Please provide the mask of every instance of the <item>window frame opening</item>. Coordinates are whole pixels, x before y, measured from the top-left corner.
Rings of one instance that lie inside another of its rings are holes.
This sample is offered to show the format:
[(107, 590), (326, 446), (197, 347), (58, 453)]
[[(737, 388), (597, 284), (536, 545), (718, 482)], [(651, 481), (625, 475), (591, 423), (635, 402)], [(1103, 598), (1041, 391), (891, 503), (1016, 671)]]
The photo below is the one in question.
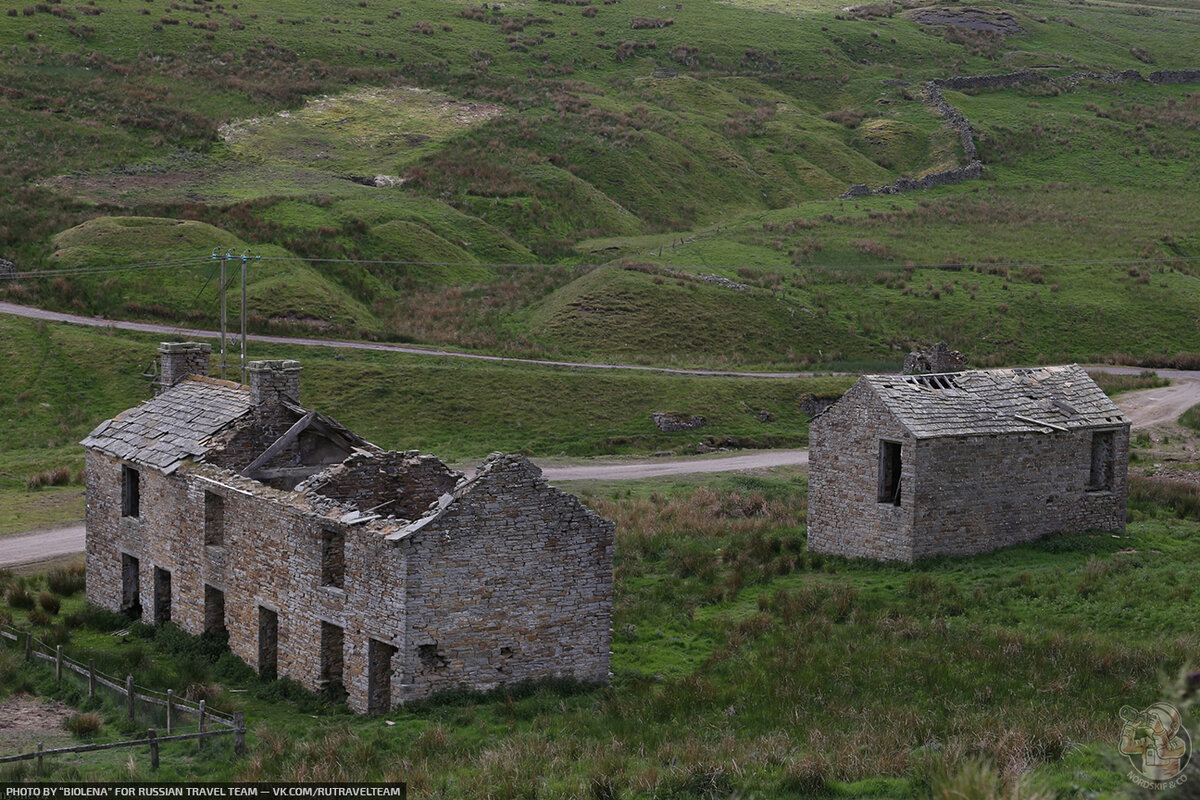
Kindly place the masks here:
[(120, 612), (135, 620), (140, 619), (142, 615), (142, 609), (140, 599), (140, 559), (132, 554), (121, 552), (121, 573), (122, 587)]
[(328, 528), (324, 528), (321, 533), (320, 568), (320, 586), (344, 589), (346, 538), (345, 532)]
[(171, 571), (156, 566), (153, 570), (154, 609), (153, 613), (155, 625), (162, 625), (171, 621), (172, 601), (171, 594), (172, 590), (171, 579)]
[(121, 477), (122, 496), (121, 517), (126, 518), (140, 518), (140, 472), (136, 468), (123, 463)]
[(1093, 431), (1090, 446), (1090, 465), (1087, 492), (1103, 492), (1112, 491), (1116, 444), (1115, 439), (1115, 430)]
[(225, 592), (219, 588), (206, 583), (204, 587), (204, 632), (214, 634), (228, 633), (225, 613)]
[(903, 465), (902, 448), (902, 442), (880, 439), (879, 444), (877, 502), (881, 504), (889, 504), (897, 507), (901, 505), (901, 478)]
[(259, 605), (258, 610), (258, 674), (265, 679), (275, 679), (278, 675), (278, 611)]
[(224, 546), (225, 542), (224, 509), (224, 496), (213, 492), (204, 491), (204, 546)]

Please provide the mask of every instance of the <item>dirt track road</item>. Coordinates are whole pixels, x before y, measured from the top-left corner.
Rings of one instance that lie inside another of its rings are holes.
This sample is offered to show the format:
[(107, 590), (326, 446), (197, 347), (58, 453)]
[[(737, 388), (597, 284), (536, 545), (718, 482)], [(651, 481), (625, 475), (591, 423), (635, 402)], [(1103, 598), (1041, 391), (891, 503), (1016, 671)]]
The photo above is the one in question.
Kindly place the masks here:
[[(1116, 403), (1130, 419), (1134, 429), (1141, 429), (1174, 422), (1186, 411), (1193, 406), (1200, 405), (1200, 372), (1163, 369), (1155, 370), (1159, 375), (1172, 381), (1169, 387), (1131, 392), (1117, 396)], [(1093, 371), (1102, 371), (1123, 374), (1141, 372), (1136, 368), (1106, 367), (1088, 367)]]
[(36, 532), (0, 538), (0, 568), (43, 561), (84, 552), (85, 546), (85, 529), (83, 524), (70, 527)]

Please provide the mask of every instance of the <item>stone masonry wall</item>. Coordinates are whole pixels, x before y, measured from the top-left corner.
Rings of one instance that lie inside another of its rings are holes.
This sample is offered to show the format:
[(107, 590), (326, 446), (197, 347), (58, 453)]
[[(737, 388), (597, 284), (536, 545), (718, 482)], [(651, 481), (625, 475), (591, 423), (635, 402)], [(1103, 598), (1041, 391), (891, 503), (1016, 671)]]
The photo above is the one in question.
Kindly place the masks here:
[[(483, 689), (523, 677), (572, 674), (586, 680), (607, 680), (612, 570), (612, 524), (597, 517), (571, 496), (545, 486), (537, 469), (517, 456), (493, 460), (446, 515), (400, 544), (389, 540), (371, 525), (347, 526), (334, 521), (350, 507), (317, 497), (329, 516), (316, 513), (311, 503), (210, 465), (186, 465), (173, 475), (140, 469), (140, 518), (122, 518), (121, 461), (90, 450), (87, 454), (87, 592), (89, 601), (118, 612), (122, 606), (122, 553), (139, 559), (138, 593), (146, 622), (155, 621), (155, 567), (170, 572), (171, 620), (193, 635), (205, 631), (205, 585), (224, 592), (224, 622), (232, 652), (258, 669), (260, 606), (277, 615), (276, 670), (314, 691), (322, 688), (322, 624), (342, 628), (342, 679), (351, 709), (369, 710), (371, 640), (396, 649), (388, 675), (376, 678), (389, 688), (391, 705), (463, 683)], [(450, 658), (437, 675), (413, 675), (425, 639), (440, 643)], [(321, 567), (331, 537), (340, 544), (344, 573), (339, 586), (329, 584)], [(221, 544), (205, 544), (205, 505), (221, 509)], [(419, 643), (408, 642), (411, 607), (419, 609)], [(426, 562), (410, 567), (411, 550)], [(422, 582), (433, 596), (420, 595)]]
[[(864, 383), (858, 383), (834, 405), (810, 422), (810, 460), (808, 522), (808, 549), (813, 552), (875, 559), (911, 561), (914, 489), (918, 466), (913, 440)], [(901, 442), (901, 504), (878, 503), (879, 439)]]
[(408, 648), (397, 655), (403, 662), (406, 696), (419, 697), (461, 685), (483, 690), (526, 678), (569, 676), (586, 681), (608, 681), (611, 635), (613, 524), (587, 509), (575, 498), (545, 484), (538, 469), (521, 456), (494, 456), (485, 463), (470, 488), (437, 521), (405, 540), (410, 587), (407, 628)]
[(422, 516), (441, 495), (452, 490), (462, 475), (448, 468), (434, 456), (420, 454), (416, 451), (353, 455), (341, 464), (328, 469), (297, 487), (301, 491), (313, 491), (330, 498), (355, 505), (363, 511), (376, 508), (378, 514), (413, 519)]
[[(1089, 491), (1093, 430), (955, 437), (910, 440), (866, 385), (856, 384), (839, 402), (810, 423), (810, 471), (808, 545), (811, 551), (846, 556), (908, 561), (934, 555), (968, 555), (1030, 541), (1054, 532), (1123, 529), (1125, 524), (1129, 432), (1127, 426), (1113, 431), (1114, 452), (1111, 490)], [(901, 505), (878, 503), (879, 440), (902, 441)]]
[(918, 441), (916, 458), (922, 466), (916, 478), (913, 556), (974, 554), (1036, 539), (1055, 532), (1091, 530), (1120, 530), (1124, 529), (1128, 443), (1128, 427), (1114, 433), (1115, 456), (1111, 491), (1089, 491), (1087, 486), (1091, 469), (1092, 437), (1091, 430), (944, 438)]

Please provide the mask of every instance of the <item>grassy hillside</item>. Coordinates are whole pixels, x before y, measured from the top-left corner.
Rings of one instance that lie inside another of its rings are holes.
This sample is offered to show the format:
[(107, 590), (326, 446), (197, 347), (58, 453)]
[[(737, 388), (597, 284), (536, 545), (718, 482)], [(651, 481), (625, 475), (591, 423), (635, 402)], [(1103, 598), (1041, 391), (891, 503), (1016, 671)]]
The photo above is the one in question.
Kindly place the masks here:
[[(255, 327), (286, 327), (313, 309), (330, 333), (414, 340), (518, 353), (722, 363), (738, 358), (779, 365), (847, 359), (891, 360), (896, 350), (941, 336), (987, 363), (1121, 352), (1147, 361), (1198, 348), (1191, 319), (1195, 255), (1196, 87), (1061, 81), (945, 95), (977, 129), (986, 180), (909, 196), (831, 201), (852, 182), (878, 185), (963, 163), (959, 141), (922, 99), (921, 80), (1034, 67), (1053, 80), (1073, 72), (1190, 67), (1200, 11), (1194, 3), (1065, 5), (1043, 0), (976, 9), (987, 30), (952, 26), (959, 11), (910, 3), (848, 8), (815, 0), (694, 0), (662, 7), (647, 0), (572, 5), (540, 1), (498, 8), (425, 0), (401, 8), (315, 7), (302, 0), (235, 9), (204, 2), (153, 7), (98, 1), (88, 6), (0, 4), (9, 22), (0, 32), (0, 205), (0, 253), (26, 269), (63, 266), (54, 237), (99, 217), (153, 217), (205, 222), (258, 253), (393, 263), (322, 262), (283, 283), (264, 275)], [(721, 292), (695, 295), (687, 325), (650, 290), (630, 304), (627, 277), (611, 278), (612, 296), (583, 273), (487, 265), (624, 260), (733, 275), (716, 268), (770, 267), (740, 282), (793, 287), (809, 309), (829, 308), (814, 332), (779, 319), (771, 303), (744, 302), (733, 327)], [(4, 289), (13, 299), (98, 312), (212, 320), (184, 300), (191, 291), (212, 303), (206, 274), (192, 269), (148, 281), (142, 275), (28, 280)], [(952, 290), (975, 295), (969, 305), (944, 311), (947, 280), (934, 273), (884, 279), (868, 301), (828, 267), (963, 263), (1028, 261), (1054, 291), (1017, 292), (986, 274)], [(585, 296), (610, 317), (597, 328), (557, 309), (562, 300)], [(148, 249), (133, 244), (93, 251), (97, 260), (131, 262)]]

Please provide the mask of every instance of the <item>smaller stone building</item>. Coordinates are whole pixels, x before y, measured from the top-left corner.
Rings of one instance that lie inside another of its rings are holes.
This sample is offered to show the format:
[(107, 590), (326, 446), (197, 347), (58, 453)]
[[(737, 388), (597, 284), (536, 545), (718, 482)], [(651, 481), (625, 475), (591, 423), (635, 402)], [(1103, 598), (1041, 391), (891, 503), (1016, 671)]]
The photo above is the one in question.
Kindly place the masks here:
[(300, 365), (293, 361), (251, 362), (248, 386), (207, 377), (208, 345), (172, 342), (161, 347), (160, 394), (100, 425), (82, 443), (87, 451), (87, 596), (92, 603), (158, 624), (171, 621), (193, 634), (225, 631), (232, 651), (261, 673), (292, 677), (312, 691), (340, 684), (354, 710), (379, 713), (403, 702), (461, 686), (485, 691), (514, 680), (569, 676), (592, 682), (608, 681), (612, 593), (613, 525), (543, 480), (539, 469), (520, 455), (493, 454), (468, 479), (429, 454), (383, 451), (326, 416), (299, 405)]
[(1035, 539), (1055, 532), (1124, 529), (1130, 422), (1079, 365), (1067, 366), (983, 370), (938, 374), (864, 376), (839, 400), (811, 421), (808, 547), (814, 552), (908, 562), (927, 556), (973, 554)]

